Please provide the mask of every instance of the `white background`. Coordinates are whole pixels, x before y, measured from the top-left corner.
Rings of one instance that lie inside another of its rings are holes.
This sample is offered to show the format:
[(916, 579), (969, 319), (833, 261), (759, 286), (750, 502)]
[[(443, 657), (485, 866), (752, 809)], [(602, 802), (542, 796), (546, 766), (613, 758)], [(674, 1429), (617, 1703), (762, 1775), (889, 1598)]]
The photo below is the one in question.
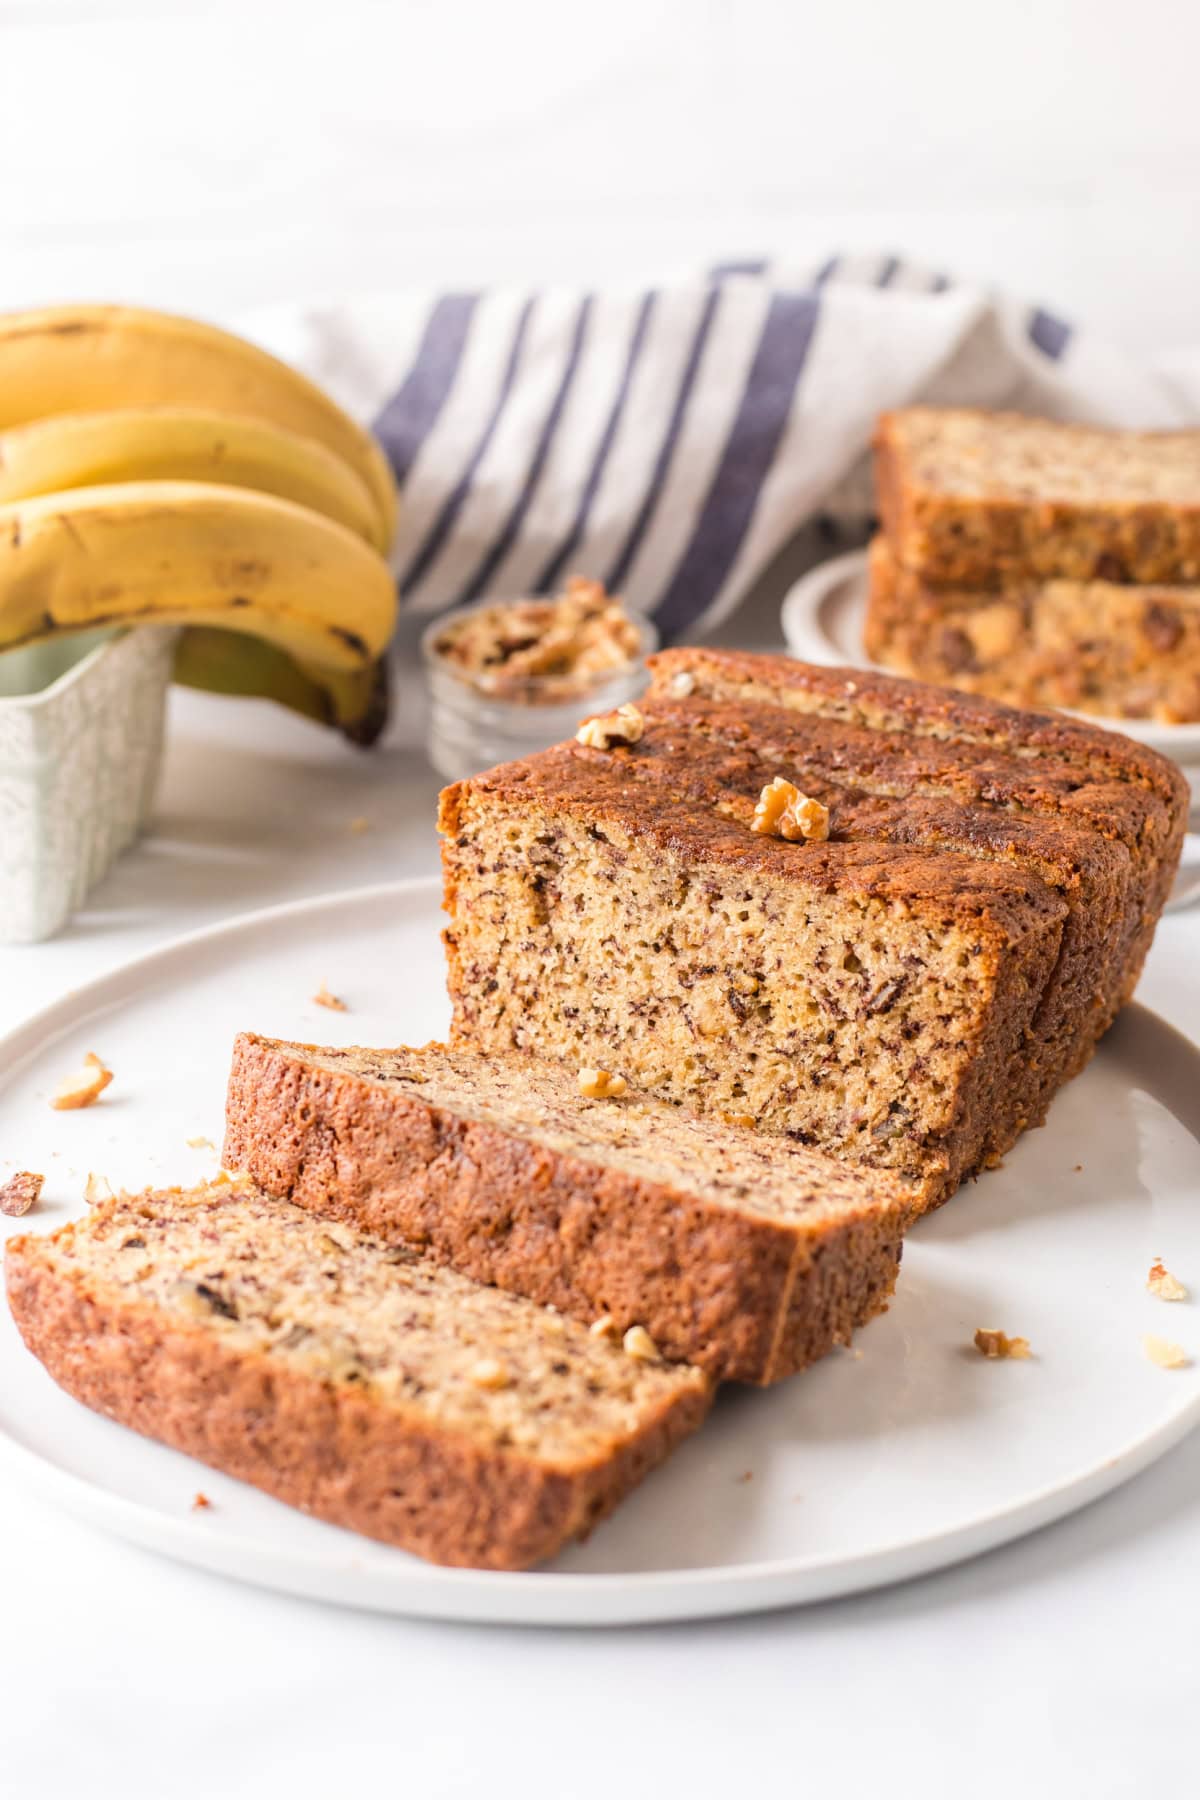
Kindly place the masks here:
[(0, 164), (3, 204), (0, 304), (89, 295), (220, 309), (409, 283), (584, 279), (671, 269), (766, 247), (818, 258), (835, 249), (903, 251), (955, 272), (995, 280), (1136, 344), (1190, 342), (1197, 336), (1200, 10), (1186, 0), (821, 0), (143, 0), (0, 0)]
[[(767, 249), (813, 258), (837, 249), (890, 249), (1000, 282), (1133, 346), (1193, 342), (1199, 334), (1200, 10), (1179, 0), (1046, 0), (1039, 6), (876, 0), (818, 6), (728, 0), (443, 4), (0, 0), (0, 305), (82, 296), (144, 299), (222, 315), (265, 302), (421, 283), (626, 277)], [(0, 1793), (5, 1799), (399, 1795), (641, 1800), (641, 1796), (821, 1793), (1054, 1800), (1194, 1792), (1193, 1716), (1200, 1672), (1194, 1584), (1200, 1543), (1200, 1440), (1194, 1439), (1137, 1482), (1073, 1521), (960, 1570), (881, 1595), (762, 1621), (581, 1637), (407, 1625), (284, 1601), (171, 1567), (0, 1491)], [(0, 1008), (5, 1024), (83, 978), (174, 932), (244, 907), (432, 865), (431, 779), (401, 747), (364, 761), (273, 712), (187, 698), (176, 706), (158, 833), (120, 865), (84, 919), (52, 946), (0, 953)], [(1197, 920), (1175, 918), (1160, 933), (1142, 996), (1194, 1035), (1200, 1028)], [(347, 840), (346, 819), (370, 813), (377, 831)]]

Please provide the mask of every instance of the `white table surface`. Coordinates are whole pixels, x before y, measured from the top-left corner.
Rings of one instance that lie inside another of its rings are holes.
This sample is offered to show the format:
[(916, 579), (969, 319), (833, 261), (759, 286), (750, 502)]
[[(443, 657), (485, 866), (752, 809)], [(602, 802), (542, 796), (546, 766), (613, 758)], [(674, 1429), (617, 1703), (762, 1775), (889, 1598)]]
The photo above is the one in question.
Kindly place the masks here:
[[(1192, 1714), (1200, 1679), (1193, 1578), (1200, 1554), (1200, 1433), (1133, 1483), (1064, 1524), (942, 1575), (846, 1602), (737, 1622), (580, 1634), (443, 1626), (363, 1616), (263, 1593), (161, 1561), (48, 1510), (18, 1489), (0, 1491), (0, 1795), (41, 1800), (84, 1794), (240, 1800), (240, 1796), (479, 1795), (609, 1800), (671, 1793), (864, 1792), (878, 1781), (896, 1798), (1102, 1796), (1193, 1792)], [(76, 983), (184, 930), (283, 899), (435, 868), (434, 779), (419, 752), (403, 746), (420, 721), (406, 696), (397, 741), (366, 757), (263, 705), (176, 696), (156, 832), (120, 863), (85, 915), (52, 944), (0, 951), (0, 1019), (8, 1024)], [(1140, 997), (1193, 1036), (1200, 1031), (1200, 913), (1163, 922)], [(374, 822), (363, 836), (346, 831), (357, 815)]]

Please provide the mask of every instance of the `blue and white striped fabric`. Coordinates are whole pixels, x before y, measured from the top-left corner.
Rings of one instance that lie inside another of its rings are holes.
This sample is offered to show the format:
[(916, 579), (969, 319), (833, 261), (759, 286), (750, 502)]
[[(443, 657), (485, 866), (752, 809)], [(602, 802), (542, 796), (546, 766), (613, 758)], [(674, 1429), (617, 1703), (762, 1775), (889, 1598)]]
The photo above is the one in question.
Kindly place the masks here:
[(403, 603), (428, 614), (481, 597), (545, 592), (575, 570), (596, 577), (656, 619), (666, 639), (696, 634), (730, 612), (787, 540), (817, 512), (863, 518), (870, 509), (865, 450), (878, 412), (915, 401), (1013, 407), (1054, 416), (1144, 426), (1194, 424), (1200, 416), (1200, 384), (1168, 379), (1071, 330), (1050, 314), (887, 256), (838, 258), (808, 269), (758, 262), (726, 263), (696, 279), (635, 291), (516, 291), (396, 296), (333, 308), (258, 315), (251, 333), (324, 383), (357, 415), (373, 423), (391, 458), (404, 495), (395, 567)]

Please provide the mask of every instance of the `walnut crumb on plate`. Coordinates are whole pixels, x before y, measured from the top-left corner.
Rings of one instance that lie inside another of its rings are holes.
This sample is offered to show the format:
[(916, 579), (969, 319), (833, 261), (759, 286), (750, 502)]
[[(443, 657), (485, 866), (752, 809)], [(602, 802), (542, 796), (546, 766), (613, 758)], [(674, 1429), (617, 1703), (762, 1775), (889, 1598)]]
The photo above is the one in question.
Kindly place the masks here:
[(114, 1190), (105, 1176), (89, 1171), (84, 1188), (84, 1200), (89, 1206), (114, 1198)]
[(1189, 1366), (1191, 1360), (1182, 1347), (1170, 1341), (1154, 1335), (1148, 1334), (1142, 1337), (1143, 1350), (1148, 1359), (1158, 1367), (1169, 1370), (1176, 1370)]
[(39, 1199), (45, 1180), (44, 1174), (19, 1171), (0, 1186), (0, 1214), (11, 1217), (21, 1217), (28, 1213)]
[(113, 1079), (113, 1074), (94, 1053), (89, 1052), (85, 1057), (82, 1068), (59, 1083), (50, 1104), (55, 1110), (73, 1110), (91, 1106)]
[(332, 1011), (345, 1012), (349, 1010), (343, 999), (329, 991), (326, 985), (323, 981), (318, 990), (312, 997), (314, 1003)]
[(1021, 1336), (1009, 1337), (1004, 1331), (994, 1328), (978, 1328), (974, 1335), (974, 1346), (987, 1359), (1026, 1360), (1031, 1359), (1031, 1351), (1028, 1339)]
[(194, 1135), (186, 1139), (187, 1147), (194, 1149), (206, 1149), (214, 1151), (216, 1147), (210, 1138), (204, 1135)]
[(1160, 1259), (1155, 1259), (1149, 1271), (1146, 1284), (1148, 1291), (1159, 1299), (1170, 1302), (1184, 1301), (1188, 1296), (1188, 1290), (1176, 1277), (1167, 1270)]

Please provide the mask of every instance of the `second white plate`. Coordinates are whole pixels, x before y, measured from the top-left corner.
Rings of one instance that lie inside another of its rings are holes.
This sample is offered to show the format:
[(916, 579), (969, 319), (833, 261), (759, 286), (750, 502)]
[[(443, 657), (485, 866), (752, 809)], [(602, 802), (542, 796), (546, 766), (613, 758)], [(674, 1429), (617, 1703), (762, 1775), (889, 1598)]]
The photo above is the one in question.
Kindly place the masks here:
[[(1200, 1289), (1200, 1054), (1156, 1018), (1133, 1007), (1085, 1074), (1059, 1097), (1047, 1129), (1029, 1134), (1009, 1160), (920, 1226), (907, 1247), (896, 1301), (849, 1351), (768, 1392), (727, 1391), (708, 1425), (584, 1544), (544, 1571), (512, 1575), (440, 1569), (312, 1520), (84, 1410), (61, 1393), (21, 1344), (5, 1309), (0, 1320), (0, 1459), (45, 1496), (137, 1543), (248, 1582), (384, 1611), (454, 1619), (581, 1626), (747, 1612), (843, 1594), (943, 1566), (1056, 1519), (1123, 1481), (1180, 1439), (1200, 1411), (1200, 1373), (1161, 1371), (1143, 1356), (1141, 1334), (1160, 1332), (1200, 1356), (1200, 1331), (1192, 1305), (1165, 1305), (1145, 1293), (1146, 1271), (1155, 1257)], [(28, 1221), (0, 1220), (5, 1232), (52, 1228), (79, 1211), (89, 1169), (127, 1187), (191, 1180), (215, 1170), (219, 1145), (229, 1047), (238, 1028), (337, 1042), (423, 1041), (446, 1027), (437, 886), (433, 882), (371, 889), (260, 913), (181, 941), (76, 991), (0, 1043), (0, 1137), (7, 1163), (47, 1172), (45, 1202)], [(47, 1104), (54, 1082), (91, 1048), (107, 1058), (116, 1079), (95, 1108), (57, 1114)], [(980, 1324), (1028, 1336), (1036, 1354), (1031, 1362), (986, 1363), (971, 1346)], [(348, 1002), (342, 1015), (310, 1001), (322, 982)], [(212, 1505), (193, 1512), (198, 1489)]]

